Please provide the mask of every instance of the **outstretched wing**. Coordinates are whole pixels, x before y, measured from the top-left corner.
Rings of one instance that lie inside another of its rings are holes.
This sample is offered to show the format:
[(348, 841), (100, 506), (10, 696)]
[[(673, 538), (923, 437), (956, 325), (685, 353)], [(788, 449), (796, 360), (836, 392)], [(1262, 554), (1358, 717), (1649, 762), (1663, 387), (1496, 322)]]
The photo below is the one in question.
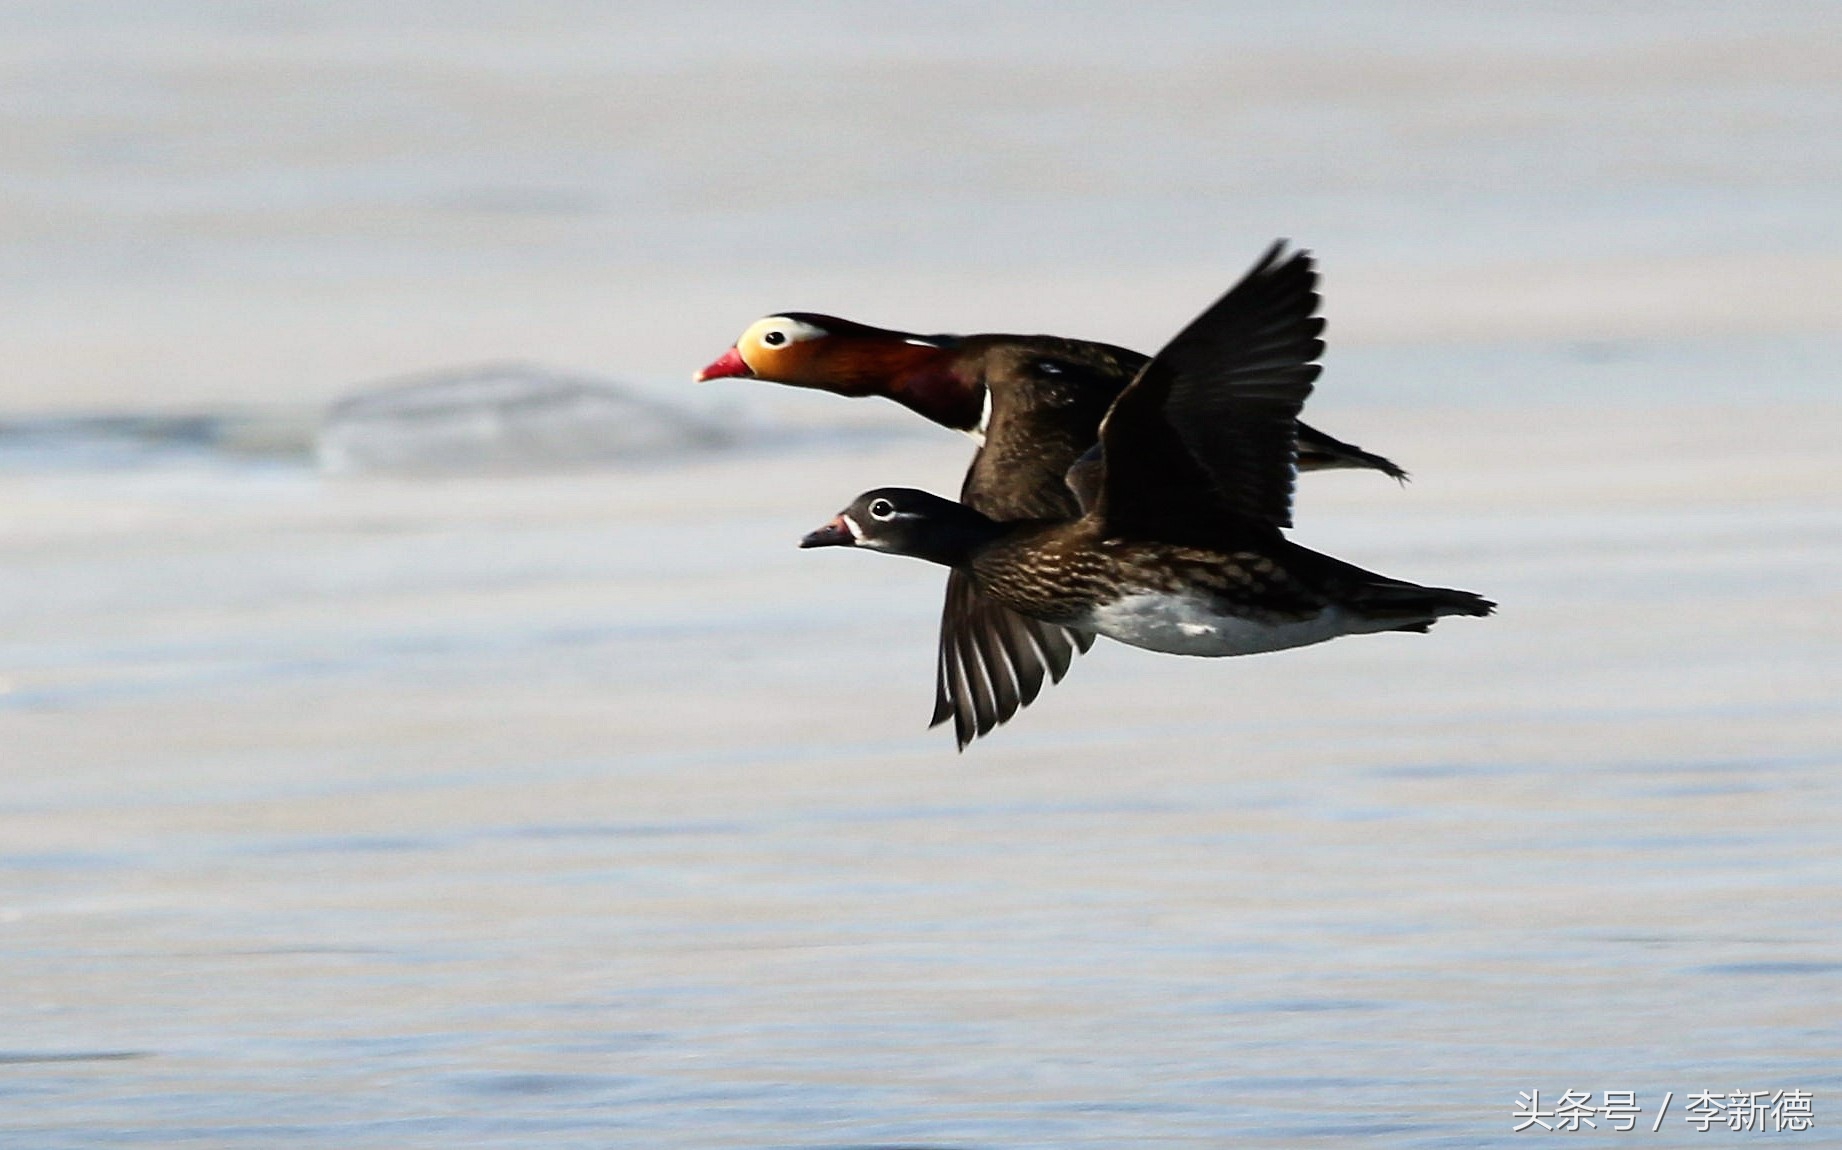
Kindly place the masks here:
[[(1159, 351), (1114, 404), (1100, 427), (1105, 470), (1097, 512), (1109, 534), (1142, 533), (1176, 543), (1203, 528), (1219, 536), (1224, 515), (1251, 525), (1289, 526), (1297, 456), (1297, 417), (1318, 373), (1323, 321), (1317, 317), (1316, 271), (1308, 252), (1285, 253), (1283, 240), (1272, 247), (1245, 277)], [(1201, 528), (1199, 516), (1213, 521)]]
[(942, 618), (938, 654), (936, 704), (930, 727), (953, 719), (957, 744), (961, 750), (975, 738), (987, 734), (1037, 697), (1046, 677), (1057, 683), (1066, 673), (1075, 655), (1090, 649), (1095, 636), (1020, 615), (985, 597), (966, 573), (956, 569), (949, 573)]
[[(936, 703), (930, 726), (952, 720), (959, 749), (1012, 717), (1037, 697), (1046, 681), (1060, 682), (1076, 655), (1090, 650), (1095, 636), (1020, 615), (985, 596), (967, 573), (955, 569), (949, 574), (942, 614), (937, 655)], [(987, 441), (966, 476), (960, 497), (964, 503), (999, 521), (1070, 518), (1081, 513), (1071, 492), (1056, 481), (1059, 464), (1042, 469), (1044, 455), (1052, 459), (1056, 448), (1038, 440), (1027, 444)], [(1015, 397), (1008, 391), (992, 397), (1001, 405)], [(998, 435), (1015, 434), (1014, 424), (1001, 420), (993, 426), (1013, 429)], [(992, 453), (997, 453), (1002, 465), (994, 467)]]

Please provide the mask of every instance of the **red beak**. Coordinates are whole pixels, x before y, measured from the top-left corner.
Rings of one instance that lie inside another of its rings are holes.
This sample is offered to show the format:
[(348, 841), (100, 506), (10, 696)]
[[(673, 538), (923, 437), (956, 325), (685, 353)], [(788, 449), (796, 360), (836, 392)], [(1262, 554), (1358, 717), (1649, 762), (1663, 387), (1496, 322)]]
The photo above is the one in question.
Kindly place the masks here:
[(719, 358), (695, 374), (693, 382), (702, 382), (718, 378), (733, 377), (752, 378), (754, 373), (743, 360), (737, 348), (732, 347)]
[(802, 549), (829, 546), (855, 546), (855, 535), (844, 522), (842, 515), (836, 517), (824, 526), (804, 536), (799, 545)]

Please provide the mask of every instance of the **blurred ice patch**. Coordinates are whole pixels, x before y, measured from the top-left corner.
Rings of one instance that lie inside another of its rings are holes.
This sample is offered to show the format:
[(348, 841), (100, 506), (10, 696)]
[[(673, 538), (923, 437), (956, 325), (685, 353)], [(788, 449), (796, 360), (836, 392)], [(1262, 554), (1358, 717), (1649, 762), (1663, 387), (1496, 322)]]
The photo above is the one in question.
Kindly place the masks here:
[(313, 447), (313, 413), (290, 407), (271, 410), (159, 413), (126, 413), (23, 417), (0, 420), (0, 471), (106, 470), (206, 463), (276, 463), (291, 465), (309, 457)]
[(325, 417), (316, 446), (321, 469), (332, 474), (395, 474), (543, 470), (657, 459), (720, 448), (734, 441), (733, 431), (717, 419), (607, 383), (521, 364), (505, 364), (426, 374), (361, 392), (335, 404)]

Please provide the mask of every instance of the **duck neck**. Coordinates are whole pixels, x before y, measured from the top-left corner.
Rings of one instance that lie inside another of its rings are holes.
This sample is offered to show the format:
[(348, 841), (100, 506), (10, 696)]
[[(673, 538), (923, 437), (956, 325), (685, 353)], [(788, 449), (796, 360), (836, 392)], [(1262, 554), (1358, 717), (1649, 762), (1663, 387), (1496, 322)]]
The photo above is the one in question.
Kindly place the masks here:
[(1009, 532), (1015, 525), (997, 522), (978, 511), (960, 504), (950, 504), (951, 511), (933, 518), (911, 534), (902, 550), (910, 556), (950, 567), (968, 567), (976, 553)]
[(970, 433), (978, 431), (983, 414), (984, 386), (974, 373), (968, 372), (956, 347), (943, 339), (913, 336), (904, 333), (879, 331), (852, 340), (849, 346), (837, 348), (826, 365), (831, 387), (847, 395), (882, 395), (943, 426)]
[(928, 419), (951, 429), (971, 434), (981, 433), (984, 413), (985, 389), (982, 383), (959, 370), (959, 361), (949, 350), (941, 349), (915, 365), (906, 375), (891, 377), (890, 398)]

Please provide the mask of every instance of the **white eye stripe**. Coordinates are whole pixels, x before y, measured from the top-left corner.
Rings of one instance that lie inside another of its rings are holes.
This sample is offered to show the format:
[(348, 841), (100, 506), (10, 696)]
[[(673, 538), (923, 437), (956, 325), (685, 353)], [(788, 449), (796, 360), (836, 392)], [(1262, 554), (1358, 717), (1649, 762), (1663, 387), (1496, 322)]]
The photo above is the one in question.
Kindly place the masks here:
[(824, 329), (803, 321), (784, 316), (770, 316), (756, 322), (745, 331), (740, 342), (745, 343), (757, 343), (769, 347), (783, 347), (824, 337), (828, 334)]

